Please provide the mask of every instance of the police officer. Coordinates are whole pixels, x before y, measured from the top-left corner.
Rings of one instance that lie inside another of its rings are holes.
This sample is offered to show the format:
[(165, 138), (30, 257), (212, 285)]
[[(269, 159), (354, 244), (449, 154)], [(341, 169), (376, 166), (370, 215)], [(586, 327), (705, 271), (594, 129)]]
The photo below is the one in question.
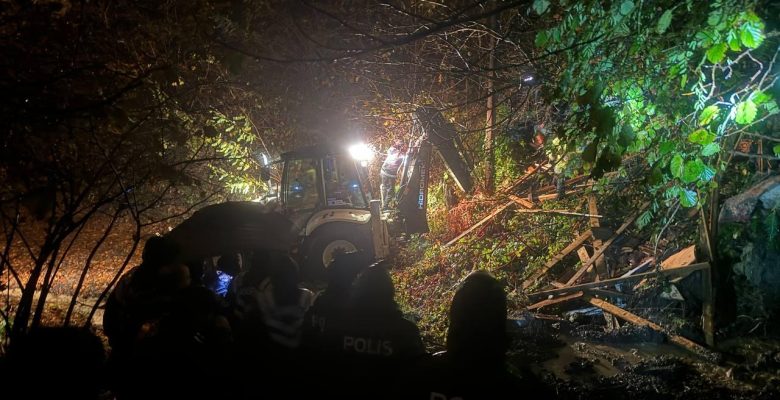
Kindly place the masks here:
[(383, 265), (375, 264), (360, 274), (354, 285), (348, 310), (339, 318), (329, 317), (323, 333), (323, 349), (330, 360), (325, 362), (332, 366), (327, 373), (331, 374), (326, 390), (342, 399), (357, 398), (395, 398), (393, 391), (396, 387), (388, 387), (385, 383), (397, 381), (401, 373), (413, 365), (425, 352), (418, 328), (414, 323), (404, 318), (394, 298), (394, 287), (389, 273)]

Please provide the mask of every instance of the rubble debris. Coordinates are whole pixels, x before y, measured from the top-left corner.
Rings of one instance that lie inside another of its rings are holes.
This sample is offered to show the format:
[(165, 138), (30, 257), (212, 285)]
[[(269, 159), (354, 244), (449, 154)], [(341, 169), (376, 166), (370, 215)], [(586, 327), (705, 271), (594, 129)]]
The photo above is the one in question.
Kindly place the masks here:
[(743, 192), (726, 200), (722, 205), (718, 220), (719, 224), (730, 223), (745, 223), (749, 221), (760, 199), (765, 209), (771, 209), (773, 204), (775, 207), (780, 201), (780, 175), (774, 175), (760, 182)]
[(589, 261), (581, 266), (581, 267), (573, 277), (566, 282), (567, 287), (575, 283), (586, 273), (590, 271), (592, 266), (614, 241), (618, 237), (624, 232), (645, 209), (649, 206), (650, 202), (645, 202), (640, 208), (630, 215), (628, 219), (618, 229), (610, 239), (603, 243), (602, 247), (596, 251)]
[(554, 266), (570, 253), (578, 248), (589, 239), (592, 235), (591, 231), (587, 231), (576, 238), (565, 248), (550, 260), (534, 274), (522, 283), (522, 288), (526, 289), (535, 283), (540, 278), (544, 275)]

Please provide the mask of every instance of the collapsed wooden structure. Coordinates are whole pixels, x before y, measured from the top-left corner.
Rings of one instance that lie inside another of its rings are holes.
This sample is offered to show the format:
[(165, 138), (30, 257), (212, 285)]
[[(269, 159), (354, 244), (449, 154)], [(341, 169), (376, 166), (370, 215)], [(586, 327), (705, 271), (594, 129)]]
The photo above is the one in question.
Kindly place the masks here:
[[(558, 198), (553, 186), (542, 187), (522, 198), (519, 189), (529, 178), (544, 167), (537, 166), (501, 193), (508, 200), (495, 208), (485, 217), (448, 242), (445, 247), (455, 243), (513, 207), (518, 207), (520, 212), (545, 212), (589, 218), (590, 229), (577, 235), (568, 245), (522, 282), (521, 288), (533, 303), (526, 308), (537, 313), (543, 308), (571, 301), (583, 301), (602, 310), (607, 320), (608, 328), (617, 323), (615, 318), (652, 329), (665, 334), (670, 342), (701, 355), (708, 356), (712, 354), (704, 347), (686, 338), (670, 333), (661, 326), (615, 305), (609, 300), (627, 296), (615, 287), (628, 287), (631, 291), (641, 288), (650, 279), (662, 277), (678, 280), (700, 270), (703, 299), (702, 325), (707, 346), (714, 346), (712, 282), (709, 262), (696, 262), (695, 246), (690, 246), (658, 263), (652, 257), (618, 276), (612, 276), (606, 267), (604, 254), (650, 204), (646, 202), (629, 215), (620, 226), (613, 232), (600, 226), (600, 217), (595, 194), (588, 194), (588, 214), (561, 210), (541, 210), (535, 203)], [(566, 257), (575, 251), (581, 262), (579, 267), (573, 274), (550, 280), (546, 284), (552, 287), (528, 293), (531, 288), (543, 287), (543, 279)], [(567, 194), (579, 192), (592, 184), (580, 185), (589, 178), (581, 176), (566, 181)], [(591, 255), (586, 246), (588, 242), (594, 251)]]

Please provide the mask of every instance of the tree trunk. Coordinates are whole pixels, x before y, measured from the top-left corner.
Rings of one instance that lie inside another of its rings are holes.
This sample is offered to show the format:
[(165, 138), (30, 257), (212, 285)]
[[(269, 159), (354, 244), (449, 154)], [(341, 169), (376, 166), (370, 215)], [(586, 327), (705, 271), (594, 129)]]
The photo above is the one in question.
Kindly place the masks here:
[[(494, 128), (496, 117), (493, 83), (495, 63), (494, 51), (496, 46), (496, 39), (490, 36), (490, 52), (488, 56), (488, 67), (487, 90), (488, 94), (486, 102), (486, 122), (484, 146), (485, 154), (485, 190), (487, 194), (493, 194), (495, 189), (495, 154), (494, 143), (495, 141)], [(491, 29), (494, 29), (496, 24), (496, 17), (494, 15), (490, 17), (489, 25)]]
[(99, 249), (111, 232), (121, 213), (121, 209), (118, 209), (114, 214), (109, 224), (99, 239), (93, 247), (89, 254), (79, 278), (78, 282), (73, 294), (63, 322), (63, 326), (69, 326), (73, 312), (75, 308), (80, 291), (82, 288), (94, 257)]

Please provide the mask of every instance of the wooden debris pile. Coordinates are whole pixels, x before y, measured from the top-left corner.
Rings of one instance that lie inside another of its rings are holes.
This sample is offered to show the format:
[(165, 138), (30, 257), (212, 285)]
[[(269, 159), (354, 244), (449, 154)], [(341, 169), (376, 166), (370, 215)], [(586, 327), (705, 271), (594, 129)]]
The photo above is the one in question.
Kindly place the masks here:
[[(637, 243), (634, 249), (628, 248), (632, 252), (637, 252), (643, 260), (632, 264), (616, 266), (608, 265), (605, 255), (650, 204), (646, 202), (633, 211), (615, 231), (601, 225), (596, 196), (591, 193), (587, 195), (588, 214), (564, 210), (543, 210), (536, 205), (540, 202), (558, 198), (555, 186), (548, 186), (532, 191), (527, 186), (530, 177), (543, 167), (536, 167), (501, 193), (508, 200), (494, 209), (486, 217), (462, 232), (444, 246), (449, 246), (478, 229), (511, 208), (524, 213), (551, 213), (588, 218), (590, 229), (577, 235), (568, 245), (522, 282), (521, 288), (532, 302), (527, 309), (535, 313), (553, 305), (576, 301), (597, 307), (604, 311), (608, 329), (619, 325), (618, 319), (637, 325), (645, 326), (665, 334), (669, 341), (700, 355), (711, 356), (711, 352), (704, 347), (684, 337), (667, 332), (662, 326), (617, 306), (613, 299), (622, 298), (633, 295), (651, 279), (661, 277), (678, 280), (700, 270), (703, 298), (703, 310), (702, 321), (706, 345), (714, 345), (712, 293), (710, 264), (706, 262), (696, 262), (695, 246), (690, 246), (658, 263), (652, 257), (653, 251)], [(576, 271), (569, 270), (557, 278), (549, 278), (559, 263), (572, 253), (576, 253), (582, 263)], [(590, 185), (587, 177), (581, 176), (566, 181), (567, 194), (581, 192)], [(531, 291), (534, 287), (542, 290)]]

